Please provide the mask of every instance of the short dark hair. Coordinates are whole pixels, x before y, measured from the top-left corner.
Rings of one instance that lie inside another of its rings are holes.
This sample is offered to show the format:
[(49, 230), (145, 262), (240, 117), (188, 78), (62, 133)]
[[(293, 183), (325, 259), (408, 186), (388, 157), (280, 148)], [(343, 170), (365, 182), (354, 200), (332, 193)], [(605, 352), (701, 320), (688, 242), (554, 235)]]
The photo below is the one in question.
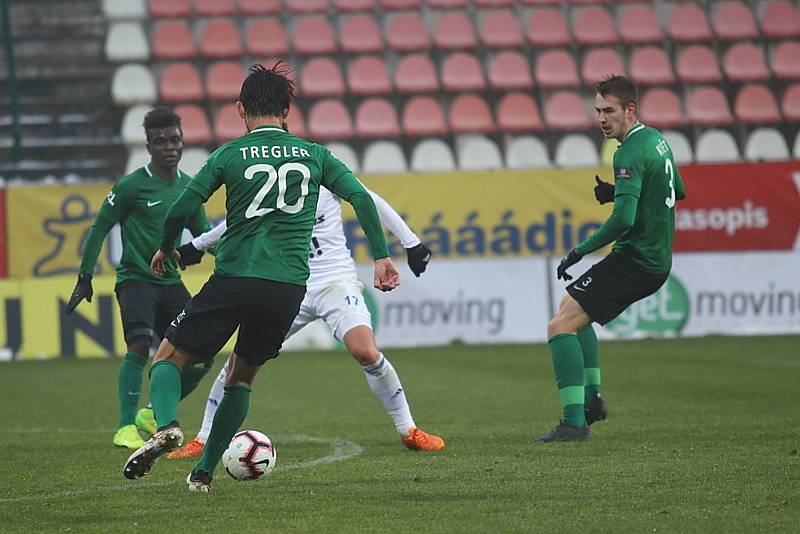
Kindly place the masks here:
[(181, 128), (181, 118), (172, 108), (165, 106), (160, 106), (153, 109), (146, 114), (144, 118), (143, 125), (148, 140), (150, 136), (149, 131), (152, 129), (158, 129), (170, 127), (176, 127)]
[(632, 103), (636, 104), (638, 109), (638, 91), (635, 85), (627, 77), (620, 75), (610, 75), (597, 83), (595, 87), (596, 92), (605, 98), (609, 95), (616, 96), (620, 101), (621, 106), (625, 108), (628, 104)]
[(249, 73), (242, 85), (239, 97), (247, 116), (253, 117), (270, 116), (280, 117), (290, 106), (295, 97), (295, 84), (291, 77), (291, 68), (286, 64), (279, 61), (270, 68), (260, 64), (254, 64), (249, 69)]

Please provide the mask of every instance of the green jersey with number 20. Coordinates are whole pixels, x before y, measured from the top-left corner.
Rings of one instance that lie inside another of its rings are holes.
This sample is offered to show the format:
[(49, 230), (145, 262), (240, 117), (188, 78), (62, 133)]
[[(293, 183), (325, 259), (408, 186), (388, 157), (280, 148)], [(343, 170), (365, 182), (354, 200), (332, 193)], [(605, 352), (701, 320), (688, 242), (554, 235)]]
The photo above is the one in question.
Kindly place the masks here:
[(611, 249), (629, 257), (644, 269), (651, 272), (667, 272), (671, 269), (676, 199), (684, 197), (684, 185), (677, 168), (671, 148), (660, 132), (656, 129), (637, 124), (630, 131), (614, 155), (613, 162), (615, 181), (615, 196), (630, 195), (639, 198), (634, 224), (625, 235), (616, 241)]

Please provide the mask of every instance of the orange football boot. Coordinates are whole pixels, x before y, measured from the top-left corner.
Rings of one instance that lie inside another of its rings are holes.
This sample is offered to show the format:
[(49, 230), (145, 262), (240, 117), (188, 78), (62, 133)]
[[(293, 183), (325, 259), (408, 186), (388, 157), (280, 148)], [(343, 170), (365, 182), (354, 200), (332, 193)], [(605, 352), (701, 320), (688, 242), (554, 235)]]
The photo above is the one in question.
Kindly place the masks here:
[(171, 452), (168, 454), (167, 458), (171, 459), (198, 458), (202, 456), (204, 447), (204, 443), (196, 437), (181, 448)]
[(402, 442), (406, 448), (411, 450), (428, 451), (437, 451), (445, 448), (445, 442), (441, 437), (431, 434), (429, 434), (418, 428), (412, 428), (406, 436), (402, 438)]

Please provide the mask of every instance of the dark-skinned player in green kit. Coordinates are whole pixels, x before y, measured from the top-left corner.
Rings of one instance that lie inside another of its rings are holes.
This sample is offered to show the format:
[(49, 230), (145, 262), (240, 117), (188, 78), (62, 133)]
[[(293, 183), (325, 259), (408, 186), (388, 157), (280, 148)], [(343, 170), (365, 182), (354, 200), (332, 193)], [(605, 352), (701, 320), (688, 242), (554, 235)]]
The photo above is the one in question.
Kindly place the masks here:
[(576, 441), (590, 438), (589, 425), (606, 418), (607, 411), (600, 393), (600, 374), (597, 339), (591, 323), (607, 324), (633, 303), (656, 292), (667, 280), (671, 268), (676, 201), (685, 198), (685, 189), (670, 146), (659, 131), (638, 122), (638, 89), (624, 76), (609, 76), (596, 85), (595, 108), (598, 123), (606, 139), (617, 139), (621, 144), (613, 157), (614, 185), (596, 177), (595, 195), (599, 203), (614, 202), (613, 212), (597, 231), (570, 251), (557, 268), (557, 277), (566, 281), (573, 279), (566, 270), (585, 256), (612, 243), (612, 252), (570, 284), (557, 312), (548, 325), (548, 340), (563, 412), (561, 422), (551, 431), (536, 438), (533, 442)]

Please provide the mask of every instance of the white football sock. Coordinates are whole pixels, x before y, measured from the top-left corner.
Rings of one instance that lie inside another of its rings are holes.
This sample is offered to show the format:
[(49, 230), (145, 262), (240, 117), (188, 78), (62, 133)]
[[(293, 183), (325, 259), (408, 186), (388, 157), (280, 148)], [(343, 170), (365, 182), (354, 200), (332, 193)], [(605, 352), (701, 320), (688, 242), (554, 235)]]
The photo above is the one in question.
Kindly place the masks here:
[(381, 353), (378, 362), (371, 366), (362, 367), (364, 371), (369, 387), (382, 403), (388, 414), (393, 420), (397, 431), (404, 436), (415, 426), (406, 397), (398, 376), (390, 361)]
[(209, 394), (207, 401), (202, 425), (200, 430), (197, 435), (197, 438), (204, 443), (206, 443), (211, 429), (215, 413), (224, 394), (224, 389), (228, 365), (227, 361), (215, 379)]

